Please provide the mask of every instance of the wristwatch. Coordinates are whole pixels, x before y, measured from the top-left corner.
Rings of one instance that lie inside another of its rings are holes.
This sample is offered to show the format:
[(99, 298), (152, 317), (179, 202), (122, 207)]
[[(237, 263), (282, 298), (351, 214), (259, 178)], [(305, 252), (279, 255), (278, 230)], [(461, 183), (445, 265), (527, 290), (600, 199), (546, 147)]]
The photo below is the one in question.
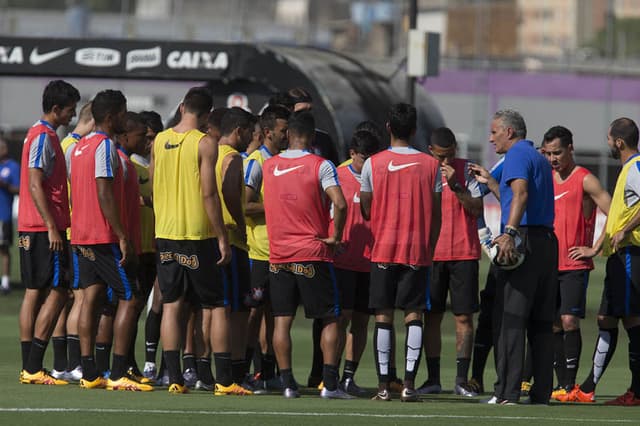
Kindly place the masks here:
[(504, 231), (504, 233), (514, 238), (518, 236), (519, 236), (519, 232), (517, 229), (517, 228), (510, 226), (505, 226)]
[(450, 189), (454, 192), (460, 192), (464, 189), (463, 188), (457, 181), (450, 185)]

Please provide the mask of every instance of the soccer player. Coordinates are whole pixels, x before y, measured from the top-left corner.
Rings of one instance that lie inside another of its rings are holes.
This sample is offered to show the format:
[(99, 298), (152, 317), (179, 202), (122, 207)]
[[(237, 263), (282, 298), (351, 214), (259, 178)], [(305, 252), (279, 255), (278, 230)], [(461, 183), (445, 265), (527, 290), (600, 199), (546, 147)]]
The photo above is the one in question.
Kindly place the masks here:
[(43, 115), (29, 130), (23, 146), (20, 172), (20, 205), (18, 221), (21, 279), (26, 288), (19, 319), (22, 359), (21, 383), (64, 385), (67, 381), (55, 379), (43, 370), (42, 362), (47, 345), (57, 319), (67, 300), (68, 294), (68, 284), (64, 279), (68, 265), (68, 245), (65, 232), (70, 223), (66, 165), (56, 130), (59, 125), (67, 125), (75, 115), (76, 105), (80, 98), (78, 90), (65, 81), (57, 80), (48, 83), (43, 93), (42, 101)]
[(553, 385), (553, 355), (549, 348), (552, 344), (552, 326), (555, 315), (557, 280), (558, 245), (553, 229), (554, 212), (553, 207), (553, 181), (550, 164), (535, 149), (532, 142), (526, 139), (526, 126), (521, 114), (512, 110), (502, 110), (495, 113), (491, 125), (490, 141), (498, 154), (505, 154), (502, 175), (499, 183), (484, 169), (476, 165), (469, 165), (479, 183), (486, 183), (501, 202), (501, 227), (504, 232), (493, 240), (499, 249), (497, 261), (511, 270), (498, 269), (496, 279), (496, 295), (493, 320), (497, 379), (493, 397), (484, 402), (492, 404), (510, 404), (518, 402), (520, 396), (525, 350), (525, 333), (531, 343), (534, 383), (529, 394), (529, 402), (535, 404), (548, 404)]
[[(629, 338), (629, 367), (631, 371), (631, 386), (624, 394), (613, 400), (605, 402), (606, 405), (631, 406), (640, 405), (640, 289), (639, 285), (640, 229), (640, 156), (638, 149), (639, 132), (636, 123), (628, 118), (618, 118), (611, 123), (607, 137), (607, 145), (613, 158), (620, 160), (622, 167), (616, 183), (605, 227), (602, 253), (607, 259), (604, 287), (598, 318), (599, 334), (593, 356), (593, 365), (588, 377), (582, 385), (576, 386), (561, 400), (571, 402), (594, 402), (596, 385), (606, 369), (614, 353), (618, 335), (617, 323), (620, 318)], [(591, 256), (595, 250), (585, 251), (585, 247), (575, 249), (572, 255), (578, 258)]]
[(542, 148), (554, 171), (555, 216), (554, 229), (559, 245), (559, 257), (558, 274), (559, 284), (558, 317), (554, 326), (554, 363), (559, 386), (552, 393), (552, 398), (557, 399), (573, 389), (575, 385), (582, 344), (580, 328), (580, 318), (585, 318), (586, 296), (589, 272), (594, 267), (591, 257), (600, 251), (604, 235), (594, 244), (593, 238), (594, 234), (597, 208), (608, 214), (611, 198), (598, 179), (586, 169), (576, 164), (573, 157), (573, 136), (570, 130), (562, 126), (554, 126), (547, 131), (543, 138)]
[[(323, 387), (320, 394), (322, 398), (353, 398), (338, 388), (338, 357), (336, 350), (339, 338), (338, 323), (341, 308), (332, 263), (333, 251), (341, 241), (346, 211), (346, 203), (338, 182), (335, 168), (331, 162), (309, 152), (315, 132), (315, 120), (310, 112), (304, 111), (289, 118), (287, 135), (289, 149), (265, 161), (263, 166), (264, 206), (269, 239), (269, 248), (271, 297), (274, 319), (273, 344), (284, 388), (284, 397), (295, 398), (299, 395), (291, 367), (291, 327), (299, 304), (301, 300), (307, 317), (322, 319), (324, 323), (321, 339), (323, 358)], [(329, 236), (329, 202), (333, 202), (334, 222), (334, 233)]]
[(158, 278), (163, 300), (161, 335), (164, 350), (163, 354), (169, 373), (169, 393), (185, 393), (189, 390), (184, 385), (184, 379), (180, 369), (180, 351), (184, 326), (181, 321), (184, 304), (187, 299), (198, 311), (196, 329), (211, 332), (211, 344), (215, 359), (217, 378), (215, 393), (223, 394), (232, 393), (239, 387), (232, 382), (229, 325), (230, 309), (228, 303), (229, 295), (223, 283), (219, 267), (229, 262), (231, 258), (231, 252), (221, 210), (216, 180), (215, 169), (218, 154), (217, 143), (199, 129), (206, 128), (206, 122), (213, 103), (210, 92), (206, 88), (196, 87), (189, 90), (179, 108), (181, 118), (177, 125), (158, 134), (153, 146), (150, 173), (153, 184), (155, 227), (158, 254)]
[(261, 377), (254, 383), (254, 393), (264, 393), (269, 390), (281, 390), (281, 383), (275, 376), (275, 357), (272, 344), (273, 330), (273, 317), (271, 313), (269, 290), (269, 242), (264, 212), (263, 166), (265, 161), (287, 148), (287, 128), (290, 111), (282, 106), (273, 105), (266, 108), (261, 114), (260, 123), (264, 136), (264, 144), (245, 159), (245, 219), (251, 269), (251, 292), (248, 302), (251, 308), (248, 326), (247, 361), (252, 360), (259, 337), (261, 325), (264, 319), (266, 337), (260, 346), (260, 362), (256, 366)]
[(470, 397), (477, 396), (476, 391), (467, 382), (473, 346), (473, 314), (478, 311), (478, 260), (481, 253), (477, 227), (477, 218), (482, 215), (483, 205), (477, 181), (470, 175), (467, 160), (456, 157), (457, 143), (453, 132), (445, 126), (434, 130), (431, 136), (429, 149), (431, 154), (440, 164), (442, 179), (442, 221), (440, 235), (434, 252), (431, 283), (425, 318), (424, 345), (429, 378), (422, 387), (418, 389), (418, 393), (437, 393), (441, 390), (440, 375), (441, 324), (446, 307), (447, 293), (449, 293), (456, 326), (456, 360), (457, 370), (454, 389), (454, 394)]
[(19, 193), (20, 179), (20, 167), (18, 163), (9, 157), (9, 152), (7, 143), (4, 139), (0, 138), (0, 260), (2, 271), (2, 277), (0, 283), (0, 293), (4, 294), (8, 294), (10, 290), (10, 257), (9, 248), (13, 242), (13, 219), (12, 215), (14, 196)]
[(245, 218), (244, 213), (245, 187), (243, 179), (243, 160), (239, 152), (245, 151), (254, 133), (255, 119), (251, 114), (236, 106), (224, 114), (220, 125), (221, 136), (218, 142), (218, 159), (216, 163), (216, 179), (222, 210), (223, 218), (228, 235), (232, 253), (231, 262), (223, 268), (223, 275), (226, 285), (231, 288), (231, 306), (232, 378), (235, 383), (242, 384), (248, 371), (248, 361), (246, 357), (247, 335), (247, 325), (250, 307), (244, 302), (249, 294), (250, 274)]
[[(354, 377), (366, 345), (367, 337), (367, 329), (370, 313), (368, 306), (371, 268), (370, 260), (371, 248), (373, 241), (369, 222), (364, 220), (360, 207), (361, 170), (364, 162), (379, 150), (380, 140), (369, 131), (358, 131), (353, 134), (350, 144), (349, 154), (352, 161), (349, 165), (338, 167), (337, 173), (347, 204), (347, 214), (343, 236), (343, 250), (336, 254), (334, 261), (337, 281), (341, 292), (343, 311), (341, 323), (341, 342), (338, 354), (342, 354), (344, 348), (345, 360), (342, 378), (340, 384), (341, 388), (350, 395), (359, 396), (367, 392), (355, 384)], [(352, 326), (347, 334), (346, 330), (350, 322)]]
[[(82, 377), (82, 371), (80, 363), (80, 348), (78, 326), (78, 319), (84, 295), (79, 287), (79, 279), (77, 271), (77, 254), (71, 250), (70, 255), (69, 275), (72, 293), (71, 305), (62, 310), (58, 318), (52, 337), (54, 352), (54, 367), (50, 374), (54, 377), (69, 381), (78, 382)], [(91, 112), (91, 101), (81, 107), (78, 117), (78, 121), (73, 131), (60, 142), (65, 158), (65, 162), (68, 171), (70, 169), (71, 153), (77, 142), (83, 137), (92, 131), (94, 127), (94, 122)], [(67, 228), (67, 240), (71, 241), (70, 228)], [(63, 352), (68, 351), (68, 356)], [(67, 188), (70, 194), (70, 187)]]
[[(127, 358), (135, 326), (137, 295), (135, 276), (136, 255), (132, 246), (127, 228), (123, 169), (113, 138), (124, 131), (126, 112), (126, 99), (120, 91), (106, 89), (95, 96), (91, 109), (95, 122), (96, 130), (80, 140), (74, 149), (71, 162), (71, 185), (73, 208), (73, 217), (71, 229), (72, 242), (78, 255), (80, 285), (85, 293), (79, 319), (79, 328), (83, 376), (79, 386), (86, 388), (105, 388), (115, 390), (152, 391), (152, 386), (137, 383), (127, 376)], [(100, 376), (94, 356), (96, 316), (104, 302), (108, 286), (119, 300), (114, 319), (113, 332), (114, 343), (112, 368), (108, 381)]]
[(432, 157), (418, 151), (410, 145), (416, 130), (416, 109), (412, 105), (400, 103), (392, 106), (386, 126), (391, 138), (391, 147), (371, 157), (364, 163), (361, 175), (362, 184), (360, 197), (362, 213), (365, 219), (370, 219), (374, 242), (371, 255), (371, 279), (369, 307), (375, 310), (374, 352), (378, 379), (378, 392), (372, 399), (386, 401), (391, 399), (389, 392), (390, 372), (390, 354), (393, 350), (392, 335), (394, 309), (404, 309), (404, 320), (407, 331), (405, 359), (404, 387), (401, 393), (401, 401), (418, 402), (418, 395), (415, 390), (415, 376), (419, 366), (422, 343), (422, 312), (427, 308), (426, 304), (432, 258), (440, 230), (441, 181), (439, 162)]

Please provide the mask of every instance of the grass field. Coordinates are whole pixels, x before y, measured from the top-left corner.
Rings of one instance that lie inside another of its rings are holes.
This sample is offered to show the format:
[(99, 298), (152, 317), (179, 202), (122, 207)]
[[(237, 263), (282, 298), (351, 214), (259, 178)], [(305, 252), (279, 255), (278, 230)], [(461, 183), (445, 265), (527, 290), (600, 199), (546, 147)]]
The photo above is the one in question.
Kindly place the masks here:
[[(244, 397), (215, 397), (210, 393), (195, 391), (188, 395), (169, 395), (164, 388), (151, 393), (128, 393), (81, 389), (77, 386), (51, 387), (19, 384), (20, 355), (17, 318), (23, 292), (17, 289), (0, 300), (0, 425), (53, 424), (76, 425), (120, 425), (210, 424), (217, 423), (250, 425), (331, 424), (368, 425), (376, 424), (397, 425), (425, 423), (454, 425), (513, 424), (640, 424), (640, 407), (606, 407), (599, 404), (624, 392), (630, 382), (627, 358), (627, 336), (621, 331), (617, 352), (597, 390), (598, 404), (591, 405), (509, 406), (491, 406), (479, 403), (480, 397), (472, 399), (452, 395), (455, 369), (453, 322), (450, 316), (445, 317), (443, 337), (442, 372), (443, 394), (426, 398), (422, 403), (401, 404), (397, 395), (391, 403), (376, 402), (363, 399), (349, 401), (321, 400), (314, 390), (303, 389), (303, 398), (288, 401), (279, 395)], [(587, 318), (583, 323), (583, 349), (579, 380), (584, 378), (589, 367), (596, 331), (595, 315), (601, 294), (603, 263), (598, 261), (597, 270), (591, 274)], [(310, 362), (311, 322), (299, 316), (294, 327), (294, 372), (299, 383), (306, 382)], [(358, 384), (373, 390), (376, 380), (370, 340), (356, 377)], [(495, 376), (491, 357), (485, 376), (485, 384), (491, 384)], [(424, 380), (426, 369), (423, 363), (418, 374), (418, 385)], [(398, 342), (404, 341), (403, 327), (398, 327)], [(52, 366), (50, 349), (44, 362), (47, 367)], [(143, 359), (143, 347), (139, 341), (139, 359)], [(486, 264), (482, 264), (481, 276), (485, 276)], [(139, 335), (143, 335), (142, 321)]]

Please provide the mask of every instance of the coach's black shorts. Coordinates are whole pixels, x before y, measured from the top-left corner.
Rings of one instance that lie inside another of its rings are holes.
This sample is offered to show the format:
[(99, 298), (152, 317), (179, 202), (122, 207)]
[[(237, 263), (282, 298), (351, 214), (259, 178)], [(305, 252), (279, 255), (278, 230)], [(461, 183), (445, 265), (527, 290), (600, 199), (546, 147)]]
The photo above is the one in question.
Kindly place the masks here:
[(581, 318), (585, 318), (587, 289), (589, 277), (589, 270), (576, 270), (572, 271), (559, 271), (558, 274), (558, 315), (573, 315)]
[(195, 306), (206, 308), (229, 306), (230, 302), (230, 288), (225, 287), (221, 271), (216, 262), (221, 259), (216, 238), (202, 240), (179, 240), (157, 239), (157, 274), (163, 302), (168, 303), (175, 302), (182, 295)]
[(223, 267), (223, 279), (225, 287), (230, 289), (230, 301), (232, 312), (243, 312), (248, 311), (251, 305), (247, 304), (250, 294), (250, 283), (251, 279), (248, 252), (232, 245), (231, 247), (232, 255), (231, 262)]
[(479, 291), (479, 268), (477, 260), (462, 260), (458, 261), (434, 261), (432, 267), (432, 278), (429, 290), (427, 306), (432, 307), (426, 311), (437, 313), (443, 313), (446, 309), (447, 293), (450, 293), (451, 310), (454, 315), (469, 314), (478, 312), (479, 308), (478, 289)]
[(153, 288), (157, 273), (156, 254), (152, 252), (148, 253), (142, 253), (139, 257), (137, 272), (138, 285), (140, 296), (145, 300), (148, 298), (150, 293)]
[(354, 310), (361, 313), (368, 314), (372, 313), (368, 306), (369, 300), (370, 272), (361, 272), (337, 268), (335, 269), (338, 286), (341, 296), (341, 300), (343, 309)]
[(640, 315), (640, 247), (628, 246), (621, 249), (608, 257), (606, 265), (606, 272), (601, 304), (599, 314), (603, 315), (616, 317), (635, 316)]
[(250, 307), (256, 307), (261, 306), (266, 302), (270, 300), (269, 293), (269, 281), (270, 277), (269, 266), (269, 262), (263, 260), (249, 259), (251, 279), (250, 290), (245, 302)]
[(300, 301), (304, 305), (306, 318), (335, 318), (340, 316), (341, 306), (334, 268), (332, 264), (325, 262), (305, 262), (300, 263), (270, 264), (271, 279), (270, 277), (272, 311), (274, 316), (295, 316)]
[(13, 226), (12, 221), (0, 221), (0, 247), (8, 247), (12, 245), (13, 241)]
[[(106, 285), (111, 289), (112, 295), (112, 299), (130, 300), (138, 294), (135, 271), (136, 265), (130, 263), (123, 267), (119, 263), (122, 258), (122, 254), (118, 244), (114, 243), (108, 244), (82, 245), (76, 245), (74, 249), (78, 255), (79, 276), (80, 282), (80, 288), (85, 289), (92, 285), (99, 284)], [(110, 294), (108, 289), (107, 293)]]
[(63, 242), (63, 250), (58, 252), (52, 252), (49, 248), (48, 232), (45, 231), (41, 232), (19, 232), (18, 246), (20, 253), (21, 279), (24, 286), (28, 289), (45, 289), (50, 287), (55, 288), (69, 288), (69, 246), (64, 232), (60, 232)]
[(376, 310), (389, 309), (412, 309), (421, 310), (430, 309), (428, 302), (428, 289), (430, 285), (431, 274), (430, 267), (416, 267), (408, 265), (391, 264), (387, 265), (372, 263), (370, 276), (371, 282), (370, 289), (369, 308)]

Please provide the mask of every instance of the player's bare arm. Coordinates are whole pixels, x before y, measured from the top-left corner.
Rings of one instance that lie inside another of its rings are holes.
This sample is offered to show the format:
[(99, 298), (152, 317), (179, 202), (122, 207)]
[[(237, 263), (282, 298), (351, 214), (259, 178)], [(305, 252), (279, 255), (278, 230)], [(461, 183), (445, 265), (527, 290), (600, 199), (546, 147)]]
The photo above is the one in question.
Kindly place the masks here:
[(55, 251), (59, 251), (63, 250), (63, 242), (52, 215), (50, 213), (46, 197), (42, 184), (44, 179), (44, 171), (38, 168), (29, 168), (29, 190), (35, 205), (47, 228), (50, 250)]
[(205, 136), (200, 140), (198, 148), (201, 189), (204, 207), (217, 239), (221, 257), (217, 264), (222, 265), (229, 263), (231, 259), (231, 251), (225, 226), (223, 221), (220, 201), (218, 193), (215, 172), (215, 167), (218, 155), (218, 150), (217, 143), (210, 136)]
[[(608, 214), (611, 198), (610, 194), (603, 188), (599, 180), (596, 176), (590, 174), (585, 176), (583, 183), (584, 192), (597, 207), (606, 214)], [(583, 246), (569, 247), (569, 258), (575, 260), (591, 258), (597, 255), (600, 251), (606, 234), (602, 232), (599, 238), (591, 247)]]
[(499, 186), (499, 182), (493, 177), (487, 169), (477, 164), (469, 163), (468, 167), (471, 174), (476, 180), (479, 183), (487, 185), (490, 190), (497, 199), (500, 200)]
[(342, 236), (346, 219), (347, 205), (342, 190), (339, 186), (331, 186), (326, 188), (325, 192), (333, 204), (334, 233), (327, 238), (321, 239), (324, 243), (334, 248), (341, 243)]
[(441, 228), (442, 217), (441, 206), (441, 192), (433, 192), (433, 206), (431, 222), (430, 234), (430, 238), (431, 258), (433, 256), (439, 236)]
[(223, 178), (222, 187), (222, 195), (228, 210), (236, 224), (236, 228), (230, 231), (237, 233), (242, 241), (246, 241), (246, 228), (242, 205), (244, 201), (240, 198), (243, 183), (243, 172), (242, 159), (240, 155), (230, 155), (224, 158), (222, 166), (222, 174)]
[(102, 212), (119, 241), (119, 245), (122, 255), (119, 265), (123, 266), (131, 262), (135, 261), (134, 257), (135, 255), (124, 228), (120, 220), (120, 214), (118, 205), (115, 201), (113, 190), (113, 178), (96, 178), (97, 194), (100, 207)]
[(245, 216), (257, 216), (264, 215), (264, 207), (263, 203), (257, 202), (258, 196), (257, 192), (252, 186), (246, 186), (245, 193)]
[(474, 198), (466, 187), (464, 182), (461, 183), (457, 181), (455, 170), (451, 165), (445, 164), (440, 167), (442, 175), (446, 178), (447, 183), (454, 193), (462, 205), (465, 211), (466, 211), (471, 215), (478, 218), (483, 212), (483, 203), (481, 197)]
[(372, 192), (362, 192), (361, 190), (360, 194), (360, 198), (361, 202), (360, 201), (361, 212), (365, 220), (370, 220), (370, 216), (372, 200)]

